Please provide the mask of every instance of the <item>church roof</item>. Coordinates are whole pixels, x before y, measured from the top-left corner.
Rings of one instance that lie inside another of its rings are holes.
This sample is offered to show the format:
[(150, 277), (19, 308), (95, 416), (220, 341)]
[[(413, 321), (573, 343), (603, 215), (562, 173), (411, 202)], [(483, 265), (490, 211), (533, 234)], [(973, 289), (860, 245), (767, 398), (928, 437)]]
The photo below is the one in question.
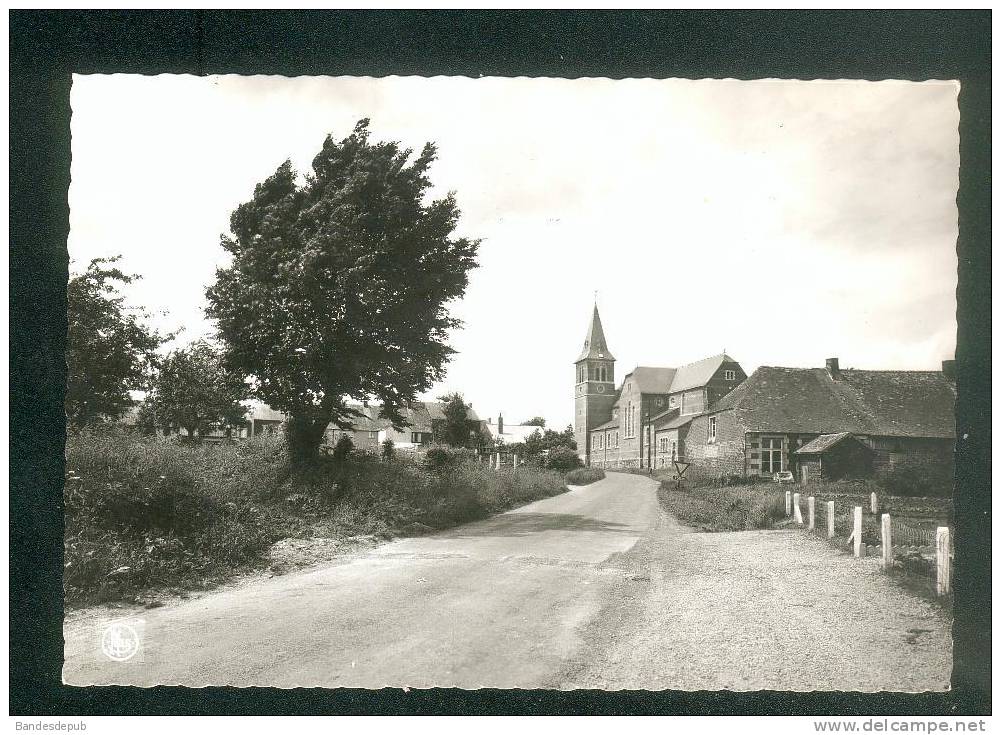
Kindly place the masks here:
[(593, 359), (597, 358), (609, 360), (615, 360), (608, 349), (597, 306), (595, 304), (590, 325), (587, 333), (582, 351), (576, 362), (587, 359)]
[(703, 386), (707, 384), (724, 362), (736, 362), (724, 353), (722, 353), (677, 368), (670, 389), (672, 393)]
[(676, 372), (676, 368), (637, 366), (627, 377), (631, 377), (636, 386), (637, 392), (649, 394), (666, 394), (671, 392), (671, 387)]

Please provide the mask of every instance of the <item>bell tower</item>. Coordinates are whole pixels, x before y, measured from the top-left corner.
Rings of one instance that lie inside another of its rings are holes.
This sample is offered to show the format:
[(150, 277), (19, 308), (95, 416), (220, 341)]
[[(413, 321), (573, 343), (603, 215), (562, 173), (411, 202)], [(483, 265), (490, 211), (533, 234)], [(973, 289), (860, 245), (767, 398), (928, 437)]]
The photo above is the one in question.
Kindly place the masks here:
[(608, 350), (598, 310), (595, 304), (582, 352), (575, 362), (576, 371), (575, 382), (575, 409), (574, 432), (579, 457), (587, 464), (590, 458), (589, 431), (611, 419), (615, 398), (614, 367), (615, 359)]

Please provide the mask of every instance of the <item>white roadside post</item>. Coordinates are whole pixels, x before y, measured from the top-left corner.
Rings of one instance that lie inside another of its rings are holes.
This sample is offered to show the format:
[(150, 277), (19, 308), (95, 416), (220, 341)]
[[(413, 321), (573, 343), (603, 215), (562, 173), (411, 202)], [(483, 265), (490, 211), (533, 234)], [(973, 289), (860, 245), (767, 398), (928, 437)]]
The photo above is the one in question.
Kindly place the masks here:
[(862, 557), (862, 506), (855, 506), (853, 510), (853, 531), (854, 555), (857, 559)]
[(945, 595), (949, 593), (951, 588), (950, 529), (948, 527), (938, 527), (936, 533), (937, 589), (938, 595)]
[(815, 527), (815, 496), (809, 496), (807, 501), (808, 511), (808, 530), (813, 531)]
[(878, 499), (876, 492), (872, 492), (870, 496), (870, 510), (872, 514), (876, 514), (879, 510)]
[(885, 571), (892, 568), (893, 560), (891, 526), (891, 518), (889, 514), (885, 513), (881, 517), (881, 540), (882, 546), (881, 565)]
[(800, 506), (800, 493), (793, 493), (793, 503), (794, 519), (797, 524), (802, 525), (803, 523), (803, 519), (802, 512)]
[(788, 489), (785, 493), (785, 514), (787, 517), (792, 515), (792, 493)]
[(517, 469), (518, 465), (518, 457), (515, 453), (513, 456), (513, 469)]
[(499, 471), (501, 468), (501, 456), (500, 452), (496, 452), (496, 465), (495, 469)]
[(835, 520), (834, 516), (835, 512), (835, 505), (834, 501), (827, 501), (827, 534), (828, 538), (835, 538)]

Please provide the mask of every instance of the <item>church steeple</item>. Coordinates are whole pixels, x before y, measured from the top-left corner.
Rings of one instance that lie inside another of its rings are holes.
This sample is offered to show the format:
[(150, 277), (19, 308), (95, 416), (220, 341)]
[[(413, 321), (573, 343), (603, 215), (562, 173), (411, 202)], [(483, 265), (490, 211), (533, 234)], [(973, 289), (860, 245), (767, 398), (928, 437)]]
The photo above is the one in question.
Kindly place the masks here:
[(577, 359), (576, 363), (585, 360), (592, 359), (615, 360), (608, 349), (598, 310), (597, 305), (595, 304), (590, 325), (585, 340), (581, 355)]

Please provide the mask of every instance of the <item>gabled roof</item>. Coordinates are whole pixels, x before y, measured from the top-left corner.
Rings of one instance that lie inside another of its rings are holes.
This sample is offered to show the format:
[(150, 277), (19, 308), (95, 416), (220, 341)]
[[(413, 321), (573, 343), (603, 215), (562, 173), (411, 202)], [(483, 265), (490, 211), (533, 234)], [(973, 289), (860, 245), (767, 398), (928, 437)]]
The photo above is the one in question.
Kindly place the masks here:
[(675, 368), (637, 366), (623, 381), (623, 388), (630, 377), (635, 381), (637, 392), (651, 394), (666, 394), (670, 392), (670, 387), (676, 372)]
[(736, 363), (732, 358), (722, 353), (677, 368), (670, 389), (671, 393), (678, 392), (706, 385), (725, 362)]
[(827, 434), (846, 432), (865, 435), (941, 438), (953, 438), (955, 434), (955, 386), (941, 372), (841, 370), (836, 381), (826, 369), (767, 367), (758, 368), (750, 377), (710, 408), (710, 412), (734, 409), (740, 423), (748, 431), (772, 431)]
[(824, 434), (809, 442), (795, 451), (794, 454), (821, 454), (849, 437), (853, 435), (845, 431), (833, 434)]
[(608, 349), (597, 306), (595, 305), (590, 323), (582, 351), (580, 355), (575, 362), (587, 359), (597, 359), (615, 360)]
[(676, 368), (638, 366), (623, 379), (623, 387), (631, 376), (639, 392), (649, 394), (669, 394), (702, 387), (708, 383), (724, 363), (737, 364), (735, 360), (724, 353)]

